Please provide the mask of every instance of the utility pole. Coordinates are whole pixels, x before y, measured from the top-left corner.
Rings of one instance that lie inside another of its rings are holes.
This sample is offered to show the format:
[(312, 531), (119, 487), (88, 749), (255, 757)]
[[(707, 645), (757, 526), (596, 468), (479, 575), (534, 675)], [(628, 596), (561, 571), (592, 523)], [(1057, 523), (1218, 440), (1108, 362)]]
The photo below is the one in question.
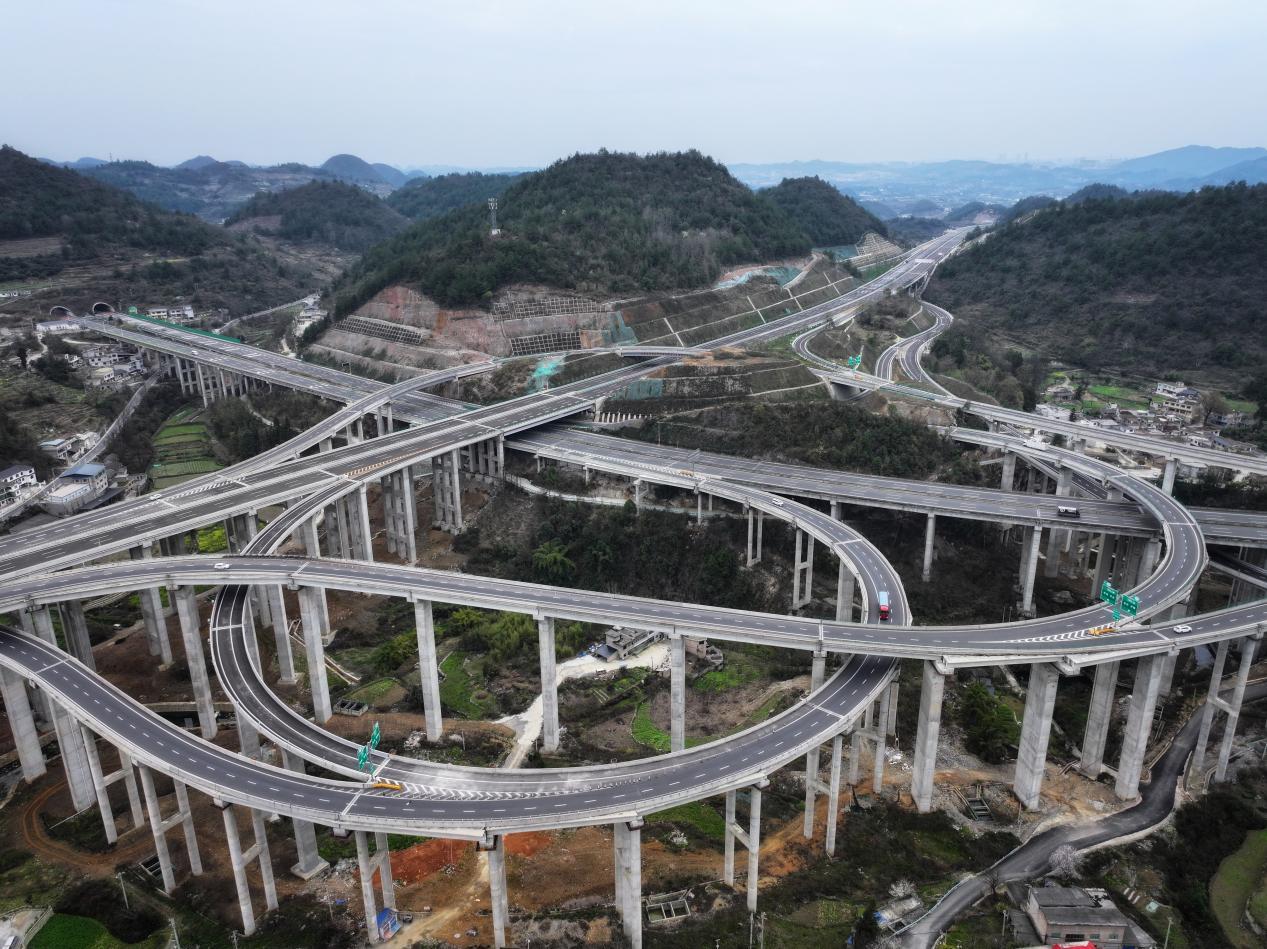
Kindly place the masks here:
[(126, 910), (130, 910), (126, 890), (121, 871), (115, 875), (119, 882), (122, 895)]
[(169, 921), (172, 932), (175, 949), (181, 949), (181, 946), (175, 920), (176, 919), (172, 918)]

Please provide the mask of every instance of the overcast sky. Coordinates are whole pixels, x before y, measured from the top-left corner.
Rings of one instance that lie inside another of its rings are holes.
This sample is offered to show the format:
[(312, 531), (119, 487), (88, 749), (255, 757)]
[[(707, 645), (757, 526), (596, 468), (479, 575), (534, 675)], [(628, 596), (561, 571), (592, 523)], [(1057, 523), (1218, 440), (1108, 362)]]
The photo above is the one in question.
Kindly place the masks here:
[(606, 2), (331, 0), (46, 0), (5, 4), (0, 86), (0, 138), (30, 153), (64, 160), (84, 156), (146, 159), (168, 165), (201, 153), (253, 163), (319, 162), (339, 151), (404, 167), (413, 165), (536, 166), (573, 152), (604, 147), (641, 152), (694, 147), (730, 163), (820, 158), (844, 161), (1126, 157), (1186, 144), (1267, 145), (1267, 2), (1210, 0), (992, 0), (725, 0)]

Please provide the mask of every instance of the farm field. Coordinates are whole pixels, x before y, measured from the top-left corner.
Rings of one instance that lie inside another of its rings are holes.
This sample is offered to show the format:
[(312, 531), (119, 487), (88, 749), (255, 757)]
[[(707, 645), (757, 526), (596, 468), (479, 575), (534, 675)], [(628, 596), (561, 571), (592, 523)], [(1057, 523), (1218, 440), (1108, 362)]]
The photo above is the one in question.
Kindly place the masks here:
[(219, 470), (222, 466), (214, 457), (210, 438), (202, 418), (202, 408), (185, 408), (172, 415), (154, 436), (155, 457), (148, 472), (156, 489), (179, 484), (195, 476)]

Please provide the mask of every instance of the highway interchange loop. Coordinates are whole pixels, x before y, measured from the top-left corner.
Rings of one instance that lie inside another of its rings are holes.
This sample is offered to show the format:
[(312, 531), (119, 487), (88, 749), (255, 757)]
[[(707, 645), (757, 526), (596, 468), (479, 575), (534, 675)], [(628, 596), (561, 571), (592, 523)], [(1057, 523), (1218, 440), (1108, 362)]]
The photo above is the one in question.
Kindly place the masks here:
[[(1265, 617), (1260, 603), (1186, 619), (1187, 633), (1165, 625), (1130, 624), (1112, 637), (1091, 638), (1085, 631), (1108, 618), (1104, 606), (1014, 623), (961, 627), (913, 626), (899, 577), (877, 549), (845, 524), (809, 506), (775, 496), (825, 477), (839, 483), (877, 487), (878, 480), (777, 465), (739, 475), (673, 467), (664, 450), (575, 432), (533, 432), (507, 444), (554, 457), (580, 454), (588, 467), (711, 494), (793, 524), (830, 548), (860, 580), (866, 624), (738, 611), (483, 578), (369, 561), (274, 556), (293, 530), (334, 500), (388, 474), (496, 436), (513, 436), (592, 408), (598, 398), (680, 358), (669, 353), (544, 393), (474, 409), (416, 390), (476, 369), (466, 367), (390, 387), (242, 348), (215, 343), (238, 360), (259, 360), (259, 374), (350, 403), (328, 421), (263, 457), (190, 482), (0, 543), (0, 609), (17, 610), (69, 599), (163, 585), (219, 584), (224, 581), (207, 558), (175, 557), (83, 564), (215, 521), (285, 501), (290, 507), (232, 562), (233, 585), (220, 588), (212, 621), (212, 656), (221, 685), (242, 714), (277, 744), (331, 772), (356, 777), (356, 748), (302, 717), (270, 689), (252, 653), (248, 584), (300, 585), (505, 609), (529, 614), (838, 653), (845, 657), (838, 671), (793, 708), (745, 732), (684, 751), (626, 764), (520, 772), (450, 766), (381, 754), (373, 759), (378, 775), (403, 782), (404, 793), (376, 791), (363, 782), (299, 774), (221, 749), (166, 722), (50, 643), (12, 629), (0, 632), (0, 663), (47, 689), (81, 721), (140, 760), (218, 798), (339, 828), (479, 838), (498, 832), (629, 820), (676, 803), (748, 786), (850, 728), (892, 678), (897, 657), (936, 659), (951, 665), (1046, 661), (1085, 664), (1162, 652), (1258, 630)], [(1207, 563), (1201, 523), (1187, 509), (1153, 486), (1081, 455), (1001, 434), (955, 429), (950, 436), (1066, 467), (1124, 496), (1094, 509), (1110, 530), (1118, 517), (1133, 531), (1161, 533), (1165, 551), (1139, 587), (1142, 621), (1187, 596)], [(927, 243), (883, 276), (827, 304), (710, 342), (706, 349), (747, 345), (846, 318), (864, 302), (920, 279), (963, 239), (960, 231)], [(311, 455), (298, 455), (387, 401), (415, 427)], [(953, 489), (951, 501), (991, 519), (1052, 521), (1051, 502), (1010, 497), (970, 500)], [(108, 332), (168, 354), (193, 358), (200, 352), (175, 330), (149, 334), (103, 325)], [(895, 598), (893, 622), (874, 623), (876, 595), (884, 589)], [(896, 355), (907, 366), (934, 334), (930, 329)], [(858, 375), (823, 367), (833, 380), (856, 384)], [(1045, 426), (1028, 415), (1008, 423)], [(1267, 530), (1259, 521), (1238, 529)]]

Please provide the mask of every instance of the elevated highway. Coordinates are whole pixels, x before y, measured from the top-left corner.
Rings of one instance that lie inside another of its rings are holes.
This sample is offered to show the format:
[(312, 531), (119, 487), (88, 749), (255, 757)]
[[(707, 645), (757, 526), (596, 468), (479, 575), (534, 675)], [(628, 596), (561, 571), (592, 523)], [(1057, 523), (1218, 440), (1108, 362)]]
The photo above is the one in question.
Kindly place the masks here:
[[(1095, 666), (1097, 696), (1123, 660), (1137, 660), (1137, 696), (1126, 730), (1115, 788), (1127, 800), (1136, 792), (1165, 658), (1193, 644), (1240, 642), (1242, 664), (1251, 661), (1267, 612), (1259, 602), (1170, 623), (1162, 615), (1188, 595), (1207, 562), (1201, 524), (1165, 492), (1084, 456), (998, 434), (955, 429), (950, 436), (1074, 472), (1121, 500), (1092, 506), (1096, 515), (1124, 534), (1142, 517), (1148, 545), (1131, 576), (1141, 615), (1101, 636), (1091, 630), (1113, 622), (1105, 606), (1002, 624), (936, 627), (914, 625), (898, 575), (873, 546), (833, 515), (773, 494), (883, 500), (886, 478), (822, 481), (791, 465), (743, 471), (740, 461), (694, 455), (688, 465), (672, 453), (569, 431), (520, 436), (523, 449), (720, 499), (750, 518), (749, 559), (760, 555), (760, 518), (775, 517), (795, 530), (793, 609), (808, 603), (816, 543), (827, 546), (839, 563), (836, 620), (766, 614), (467, 576), (411, 567), (417, 515), (411, 506), (418, 465), (430, 462), (437, 515), (449, 530), (461, 529), (461, 466), (478, 478), (500, 477), (508, 438), (587, 410), (600, 398), (685, 355), (679, 351), (644, 354), (648, 361), (522, 399), (473, 410), (419, 391), (432, 377), (392, 388), (250, 352), (227, 340), (189, 342), (173, 330), (146, 331), (144, 345), (180, 360), (293, 386), (344, 402), (350, 408), (265, 459), (0, 545), (0, 608), (17, 613), (25, 631), (0, 630), (0, 682), (27, 778), (44, 768), (24, 683), (35, 685), (54, 720), (73, 798), (102, 801), (108, 834), (113, 823), (92, 735), (75, 740), (83, 727), (108, 740), (136, 765), (152, 799), (151, 769), (210, 795), (224, 807), (245, 930), (254, 926), (245, 862), (268, 861), (262, 814), (291, 816), (304, 872), (317, 864), (313, 823), (356, 834), (367, 919), (375, 919), (374, 869), (379, 870), (384, 904), (392, 905), (386, 830), (474, 839), (488, 852), (495, 942), (502, 946), (507, 928), (504, 832), (611, 822), (617, 842), (617, 896), (627, 937), (641, 943), (638, 837), (645, 815), (684, 801), (725, 794), (727, 855), (722, 877), (734, 881), (734, 841), (748, 848), (749, 880), (757, 880), (761, 792), (773, 770), (805, 757), (808, 837), (817, 793), (829, 797), (826, 849), (833, 852), (844, 736), (850, 737), (849, 782), (857, 783), (863, 743), (874, 745), (874, 786), (880, 789), (892, 713), (895, 658), (923, 659), (925, 671), (911, 791), (918, 807), (930, 808), (944, 680), (959, 665), (1028, 663), (1030, 686), (1014, 788), (1024, 807), (1039, 803), (1056, 680), (1085, 666)], [(273, 625), (282, 679), (291, 675), (283, 589), (297, 594), (308, 668), (322, 669), (326, 592), (334, 590), (408, 598), (414, 605), (428, 735), (438, 738), (441, 728), (432, 603), (463, 604), (530, 614), (538, 622), (546, 748), (558, 742), (553, 623), (571, 619), (662, 631), (671, 642), (672, 754), (647, 761), (520, 773), (447, 766), (382, 754), (371, 757), (375, 777), (400, 783), (400, 790), (305, 775), (303, 762), (357, 778), (356, 747), (319, 727), (330, 714), (323, 678), (313, 679), (313, 722), (275, 694), (259, 652), (258, 627)], [(66, 638), (73, 657), (58, 649), (49, 607), (139, 589), (150, 633), (158, 587), (167, 586), (175, 602), (205, 738), (215, 732), (193, 590), (219, 584), (211, 625), (212, 665), (238, 711), (242, 754), (231, 753), (160, 720), (95, 674), (73, 627)], [(802, 702), (762, 725), (697, 748), (683, 748), (684, 636), (792, 647), (811, 653), (811, 692)], [(828, 304), (711, 342), (709, 348), (746, 345), (847, 319), (865, 301), (918, 283), (964, 236), (957, 232), (931, 242), (878, 279)], [(244, 514), (237, 557), (144, 556), (152, 546), (190, 527)], [(365, 497), (371, 482), (382, 489), (388, 550), (406, 563), (375, 563)], [(182, 820), (192, 842), (187, 808), (165, 820), (151, 799), (148, 808), (167, 888), (173, 879), (164, 833)], [(1022, 582), (1030, 599), (1045, 513), (1028, 516)], [(934, 503), (1022, 513), (1013, 499), (951, 492)], [(256, 847), (238, 847), (233, 804), (251, 810)], [(283, 769), (253, 758), (260, 733), (282, 749)], [(1086, 745), (1102, 749), (1108, 716), (1092, 708)], [(369, 412), (379, 418), (378, 437), (361, 441), (348, 427)], [(258, 533), (254, 511), (285, 501), (287, 509)], [(739, 790), (752, 801), (747, 830), (734, 817)], [(137, 560), (80, 565), (116, 552), (140, 549)], [(303, 558), (275, 555), (294, 536), (308, 552)], [(820, 749), (831, 742), (831, 779), (820, 779)], [(889, 593), (893, 620), (877, 622), (880, 592)], [(263, 879), (267, 906), (277, 904), (270, 869)], [(344, 447), (322, 446), (337, 430), (347, 433)], [(327, 557), (320, 548), (318, 521), (325, 522)], [(748, 906), (756, 909), (757, 887), (748, 886)], [(829, 677), (828, 655), (843, 657)]]

